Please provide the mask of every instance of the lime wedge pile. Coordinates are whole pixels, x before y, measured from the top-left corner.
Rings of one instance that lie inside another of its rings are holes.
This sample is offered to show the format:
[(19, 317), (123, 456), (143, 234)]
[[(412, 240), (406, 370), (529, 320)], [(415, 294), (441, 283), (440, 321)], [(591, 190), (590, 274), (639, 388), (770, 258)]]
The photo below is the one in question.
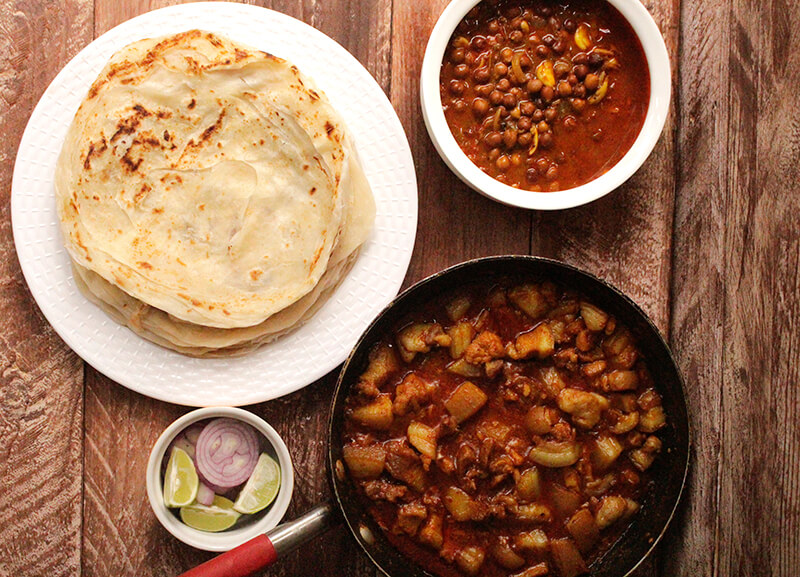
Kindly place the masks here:
[(260, 456), (253, 472), (239, 494), (233, 506), (236, 511), (245, 514), (252, 514), (260, 511), (272, 503), (276, 496), (280, 487), (280, 466), (268, 455), (263, 452)]

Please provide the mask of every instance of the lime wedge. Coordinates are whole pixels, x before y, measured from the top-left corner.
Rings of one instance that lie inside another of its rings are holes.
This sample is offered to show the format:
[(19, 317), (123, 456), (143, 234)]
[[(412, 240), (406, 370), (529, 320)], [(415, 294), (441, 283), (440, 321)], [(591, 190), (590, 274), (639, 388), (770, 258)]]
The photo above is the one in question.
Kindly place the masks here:
[(171, 452), (164, 478), (164, 500), (167, 507), (175, 508), (188, 505), (194, 501), (197, 494), (199, 483), (198, 475), (191, 457), (182, 448), (174, 447)]
[(233, 506), (236, 511), (245, 514), (253, 514), (263, 509), (272, 503), (276, 496), (280, 487), (281, 478), (279, 464), (266, 453), (262, 453), (260, 456), (253, 472), (240, 492)]
[(206, 506), (196, 503), (180, 508), (180, 514), (181, 520), (188, 526), (198, 530), (210, 532), (216, 532), (223, 531), (233, 526), (241, 515), (237, 511), (233, 510), (233, 502), (226, 498), (216, 494), (211, 506)]

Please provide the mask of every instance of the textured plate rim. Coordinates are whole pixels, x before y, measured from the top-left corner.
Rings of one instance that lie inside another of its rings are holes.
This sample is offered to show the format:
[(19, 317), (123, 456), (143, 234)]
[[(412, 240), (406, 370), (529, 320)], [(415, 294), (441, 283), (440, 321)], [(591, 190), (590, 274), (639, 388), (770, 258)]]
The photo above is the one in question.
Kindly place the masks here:
[[(217, 396), (211, 401), (208, 393), (175, 395), (144, 386), (118, 364), (104, 359), (101, 349), (92, 344), (89, 336), (75, 338), (62, 326), (63, 318), (46, 289), (30, 281), (34, 274), (31, 262), (36, 256), (33, 251), (18, 242), (21, 227), (27, 216), (20, 205), (21, 172), (20, 165), (24, 160), (21, 153), (29, 148), (35, 123), (42, 114), (48, 96), (63, 83), (78, 60), (91, 57), (101, 43), (126, 33), (136, 25), (142, 25), (138, 36), (142, 38), (169, 33), (160, 29), (160, 25), (150, 21), (160, 17), (162, 22), (171, 17), (218, 11), (240, 12), (259, 20), (280, 22), (305, 32), (323, 47), (337, 52), (345, 67), (369, 79), (373, 90), (379, 91), (388, 114), (385, 119), (392, 127), (406, 161), (410, 168), (407, 175), (410, 179), (406, 188), (411, 211), (405, 216), (410, 219), (404, 244), (398, 245), (392, 261), (397, 267), (397, 276), (391, 279), (392, 289), (375, 308), (376, 314), (397, 294), (405, 277), (414, 248), (418, 215), (417, 183), (413, 160), (405, 131), (390, 102), (379, 85), (358, 60), (336, 41), (309, 25), (288, 15), (269, 9), (251, 5), (221, 2), (199, 2), (165, 7), (144, 13), (120, 24), (101, 35), (82, 49), (61, 69), (41, 96), (31, 114), (20, 141), (14, 166), (11, 191), (11, 212), (12, 228), (18, 260), (30, 291), (42, 313), (62, 340), (85, 361), (105, 375), (126, 388), (158, 400), (187, 406), (244, 405), (272, 400), (304, 388), (333, 370), (344, 361), (363, 330), (371, 322), (371, 318), (363, 322), (357, 334), (347, 346), (340, 345), (341, 350), (334, 360), (321, 364), (310, 363), (304, 367), (302, 379), (297, 383), (277, 388), (260, 386), (244, 394), (240, 392), (229, 398)], [(171, 352), (178, 361), (194, 362), (198, 360)], [(91, 77), (81, 82), (86, 91), (95, 77)], [(116, 39), (114, 51), (128, 44)], [(194, 27), (190, 20), (187, 25), (178, 27), (185, 30)], [(220, 31), (236, 39), (235, 32)], [(135, 339), (142, 339), (124, 328)], [(96, 306), (86, 301), (87, 308)], [(367, 156), (360, 150), (362, 159)], [(240, 359), (228, 359), (234, 363)]]

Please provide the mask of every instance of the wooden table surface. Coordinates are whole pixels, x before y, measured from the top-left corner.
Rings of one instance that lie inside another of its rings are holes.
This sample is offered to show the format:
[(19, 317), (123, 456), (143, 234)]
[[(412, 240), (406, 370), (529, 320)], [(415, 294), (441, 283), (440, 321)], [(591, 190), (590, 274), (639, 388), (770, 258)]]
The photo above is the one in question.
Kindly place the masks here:
[[(694, 460), (686, 498), (664, 542), (637, 575), (658, 576), (800, 576), (800, 298), (800, 118), (797, 93), (800, 82), (800, 4), (792, 0), (646, 0), (664, 36), (673, 64), (673, 108), (655, 153), (625, 186), (591, 206), (554, 213), (524, 212), (493, 203), (468, 190), (446, 169), (427, 138), (418, 103), (418, 79), (426, 38), (447, 0), (274, 0), (262, 4), (304, 20), (340, 42), (369, 69), (390, 98), (407, 132), (418, 170), (420, 214), (417, 243), (405, 285), (464, 259), (492, 254), (527, 253), (563, 259), (610, 280), (640, 303), (667, 335), (686, 377), (694, 436)], [(34, 105), (60, 68), (91, 40), (127, 18), (171, 2), (159, 0), (3, 0), (0, 9), (0, 411), (0, 576), (109, 575), (173, 575), (211, 557), (176, 541), (158, 524), (147, 503), (143, 474), (150, 447), (164, 427), (189, 409), (159, 402), (128, 391), (85, 365), (54, 333), (31, 298), (16, 260), (11, 231), (9, 203), (13, 164), (19, 140)], [(329, 496), (324, 471), (325, 426), (334, 373), (298, 393), (249, 408), (272, 423), (286, 439), (296, 467), (296, 488), (287, 518), (292, 518)], [(284, 576), (318, 575), (371, 576), (376, 573), (340, 527), (265, 573)]]

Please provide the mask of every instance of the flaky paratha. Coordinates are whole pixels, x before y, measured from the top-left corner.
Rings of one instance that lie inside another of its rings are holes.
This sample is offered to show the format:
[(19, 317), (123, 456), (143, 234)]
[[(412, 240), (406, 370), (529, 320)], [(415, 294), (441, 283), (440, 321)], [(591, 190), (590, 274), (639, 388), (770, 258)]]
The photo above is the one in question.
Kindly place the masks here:
[(137, 42), (114, 56), (91, 89), (68, 134), (56, 173), (57, 202), (68, 250), (75, 261), (140, 300), (185, 321), (222, 328), (253, 326), (312, 291), (322, 275), (340, 232), (343, 198), (344, 134), (338, 117), (322, 94), (307, 86), (297, 70), (285, 61), (204, 32), (194, 31), (170, 37)]
[(157, 344), (193, 356), (227, 356), (243, 354), (298, 327), (318, 310), (341, 282), (372, 227), (375, 209), (372, 194), (344, 125), (324, 95), (290, 63), (207, 32), (193, 31), (134, 43), (115, 54), (93, 85), (72, 124), (57, 167), (56, 182), (59, 215), (79, 288), (114, 319)]

